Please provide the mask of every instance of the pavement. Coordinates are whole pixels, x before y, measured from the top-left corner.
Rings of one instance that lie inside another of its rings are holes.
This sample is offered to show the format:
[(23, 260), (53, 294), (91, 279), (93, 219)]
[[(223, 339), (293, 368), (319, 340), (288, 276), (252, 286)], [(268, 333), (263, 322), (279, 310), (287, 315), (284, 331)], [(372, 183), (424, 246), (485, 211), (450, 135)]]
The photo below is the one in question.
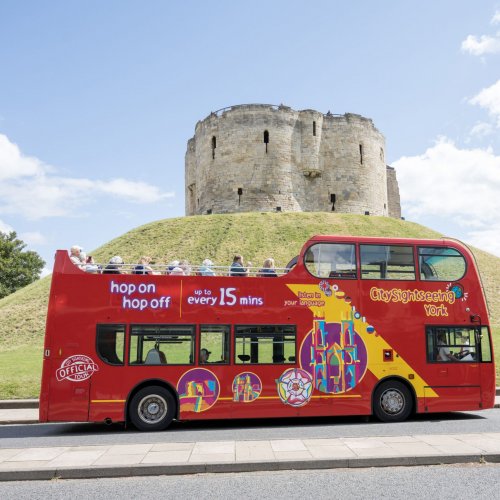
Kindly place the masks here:
[[(103, 477), (129, 477), (133, 476), (285, 470), (378, 467), (470, 463), (500, 463), (500, 433), (483, 433), (455, 434), (411, 435), (355, 438), (293, 439), (260, 440), (256, 441), (240, 440), (213, 442), (161, 442), (161, 432), (157, 443), (121, 445), (70, 446), (17, 448), (0, 448), (0, 481), (98, 478)], [(0, 423), (20, 425), (37, 422), (38, 409), (28, 407), (38, 403), (35, 399), (30, 403), (21, 403), (25, 408), (17, 408), (14, 402), (0, 402)], [(500, 390), (497, 390), (495, 407), (500, 408)]]

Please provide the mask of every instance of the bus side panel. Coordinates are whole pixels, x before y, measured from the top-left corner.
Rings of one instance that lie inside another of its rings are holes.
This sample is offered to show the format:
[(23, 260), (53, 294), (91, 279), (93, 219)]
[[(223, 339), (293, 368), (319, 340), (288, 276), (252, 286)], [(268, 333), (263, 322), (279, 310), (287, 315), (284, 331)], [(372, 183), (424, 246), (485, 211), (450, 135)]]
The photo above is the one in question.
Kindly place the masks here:
[[(446, 412), (451, 410), (456, 411), (468, 411), (481, 409), (481, 389), (479, 385), (476, 386), (437, 386), (424, 388), (425, 396), (425, 408), (427, 412)], [(440, 395), (437, 398), (432, 396), (432, 391)]]

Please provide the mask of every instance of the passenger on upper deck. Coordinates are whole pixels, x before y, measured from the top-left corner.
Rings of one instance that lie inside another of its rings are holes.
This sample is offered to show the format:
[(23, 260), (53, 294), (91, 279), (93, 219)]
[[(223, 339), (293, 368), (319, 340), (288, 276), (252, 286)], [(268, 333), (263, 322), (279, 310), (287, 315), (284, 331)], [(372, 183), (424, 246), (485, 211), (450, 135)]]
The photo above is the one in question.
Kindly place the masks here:
[(215, 273), (213, 269), (212, 270), (213, 262), (209, 259), (205, 259), (202, 263), (202, 265), (199, 270), (199, 274), (202, 276), (215, 276)]
[(248, 269), (244, 267), (244, 261), (242, 256), (240, 255), (235, 255), (231, 266), (229, 275), (232, 276), (248, 276)]
[(191, 275), (191, 267), (188, 261), (189, 260), (184, 259), (179, 262), (179, 266), (183, 271), (184, 275), (188, 276)]
[(167, 266), (166, 270), (166, 274), (171, 274), (174, 268), (179, 266), (179, 261), (177, 260), (172, 260)]
[(173, 276), (184, 276), (185, 274), (182, 268), (178, 266), (176, 266), (171, 270), (169, 274)]
[(92, 256), (87, 256), (85, 260), (85, 266), (84, 268), (87, 273), (100, 273), (101, 271), (101, 266), (95, 264), (94, 260)]
[(277, 277), (277, 274), (275, 268), (275, 262), (273, 258), (268, 258), (264, 261), (263, 266), (259, 271), (257, 275), (261, 277)]
[(149, 274), (153, 274), (153, 270), (152, 269), (148, 264), (150, 263), (151, 259), (150, 257), (146, 256), (142, 256), (139, 260), (138, 266), (137, 264), (132, 271), (132, 274), (138, 274), (142, 275)]
[(82, 258), (81, 253), (82, 255), (83, 249), (83, 248), (77, 245), (73, 245), (70, 250), (70, 261), (81, 269), (84, 269), (85, 263), (85, 258)]
[(115, 256), (110, 259), (109, 263), (104, 269), (102, 273), (103, 274), (123, 274), (121, 267), (124, 263), (122, 258), (119, 256)]

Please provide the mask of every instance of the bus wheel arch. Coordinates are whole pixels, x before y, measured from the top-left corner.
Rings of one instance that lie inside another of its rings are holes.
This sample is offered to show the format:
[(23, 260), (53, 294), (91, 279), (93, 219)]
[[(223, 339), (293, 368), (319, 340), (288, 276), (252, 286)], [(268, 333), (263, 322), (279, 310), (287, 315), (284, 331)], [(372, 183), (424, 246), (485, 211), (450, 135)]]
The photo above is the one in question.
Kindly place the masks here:
[(416, 395), (413, 386), (406, 380), (400, 377), (388, 377), (380, 380), (373, 390), (372, 397), (372, 412), (381, 422), (401, 422), (405, 420), (416, 411)]
[(177, 392), (173, 389), (171, 385), (160, 379), (151, 379), (142, 382), (132, 389), (127, 399), (125, 419), (140, 430), (145, 431), (165, 430), (170, 423), (179, 416), (179, 400)]

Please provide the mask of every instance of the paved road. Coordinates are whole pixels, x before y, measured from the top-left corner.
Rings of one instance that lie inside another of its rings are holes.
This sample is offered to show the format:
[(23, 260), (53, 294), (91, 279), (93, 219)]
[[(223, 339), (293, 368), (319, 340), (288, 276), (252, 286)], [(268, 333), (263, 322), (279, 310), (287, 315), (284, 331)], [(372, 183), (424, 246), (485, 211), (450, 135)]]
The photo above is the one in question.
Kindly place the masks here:
[(50, 498), (54, 500), (83, 499), (163, 498), (168, 499), (190, 498), (211, 499), (239, 498), (260, 500), (264, 498), (283, 499), (328, 498), (362, 499), (383, 498), (406, 499), (437, 498), (441, 500), (461, 498), (487, 499), (498, 498), (498, 479), (500, 475), (500, 464), (437, 466), (403, 468), (399, 467), (381, 468), (267, 472), (224, 474), (209, 474), (182, 476), (166, 476), (135, 478), (78, 480), (32, 481), (0, 483), (0, 498), (20, 500), (38, 498)]
[(131, 429), (124, 430), (121, 425), (108, 426), (93, 424), (45, 424), (0, 426), (0, 448), (23, 448), (51, 446), (74, 446), (93, 445), (171, 442), (221, 441), (238, 439), (243, 440), (336, 438), (343, 437), (386, 436), (425, 434), (462, 434), (496, 432), (500, 429), (500, 409), (492, 409), (479, 412), (461, 412), (442, 414), (420, 415), (406, 422), (395, 424), (384, 424), (372, 419), (368, 420), (359, 417), (258, 420), (174, 423), (169, 430), (161, 433), (141, 433)]

